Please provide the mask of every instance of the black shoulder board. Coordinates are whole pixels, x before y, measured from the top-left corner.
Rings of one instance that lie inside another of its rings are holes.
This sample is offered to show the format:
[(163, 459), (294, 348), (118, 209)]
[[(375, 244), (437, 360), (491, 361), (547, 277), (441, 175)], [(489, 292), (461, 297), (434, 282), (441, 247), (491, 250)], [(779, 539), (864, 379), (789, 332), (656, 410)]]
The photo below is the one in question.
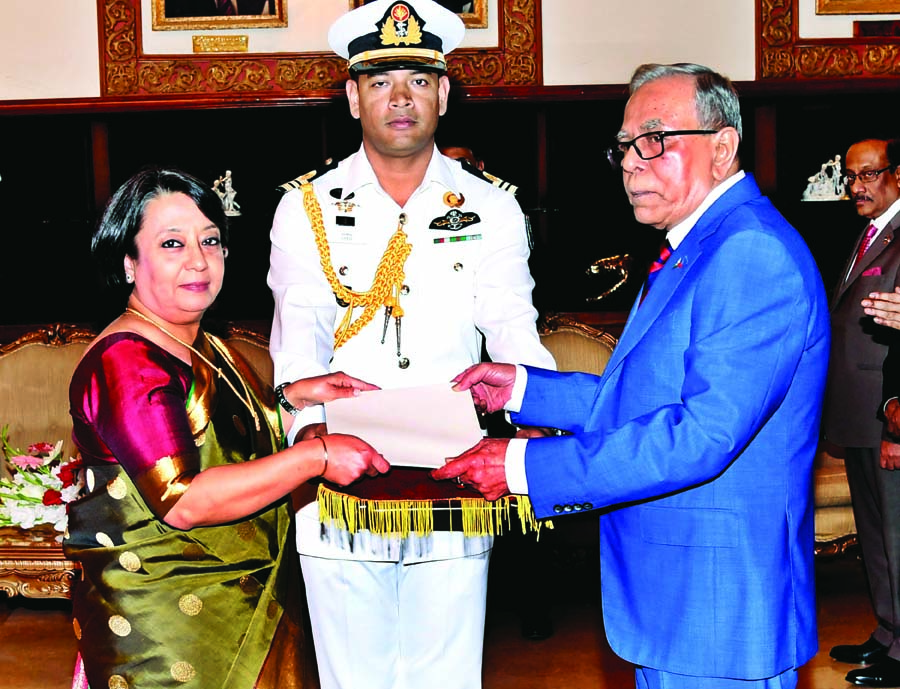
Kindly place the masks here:
[(514, 195), (517, 191), (518, 187), (508, 183), (495, 176), (481, 170), (464, 159), (459, 159), (462, 168), (471, 174), (497, 187)]
[(337, 163), (332, 160), (334, 159), (328, 158), (320, 168), (311, 171), (297, 177), (279, 186), (278, 189), (284, 193), (288, 192), (294, 189), (299, 189), (302, 184), (311, 181), (322, 174), (336, 167)]
[(507, 182), (487, 172), (482, 172), (485, 179), (493, 185), (514, 195), (516, 194), (518, 187)]

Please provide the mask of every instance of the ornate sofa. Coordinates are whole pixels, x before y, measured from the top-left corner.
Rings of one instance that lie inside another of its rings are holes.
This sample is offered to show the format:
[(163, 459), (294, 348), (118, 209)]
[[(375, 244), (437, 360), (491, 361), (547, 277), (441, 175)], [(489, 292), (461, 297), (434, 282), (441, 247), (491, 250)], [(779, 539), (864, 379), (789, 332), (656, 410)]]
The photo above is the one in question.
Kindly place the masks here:
[[(74, 454), (68, 410), (68, 380), (93, 335), (92, 331), (72, 325), (56, 324), (34, 330), (5, 345), (0, 345), (0, 427), (7, 425), (12, 446), (25, 447), (33, 442), (64, 440), (64, 457)], [(38, 597), (67, 595), (73, 574), (71, 563), (66, 563), (52, 533), (48, 544), (41, 534), (16, 534), (14, 538), (0, 533), (0, 591)], [(824, 451), (817, 458), (815, 488), (816, 552), (826, 555), (839, 554), (855, 542), (855, 530), (843, 462)], [(547, 314), (538, 325), (542, 340), (557, 360), (560, 370), (578, 370), (601, 374), (616, 344), (615, 335), (561, 314)], [(231, 326), (225, 335), (265, 380), (272, 381), (273, 373), (265, 337), (244, 328)], [(588, 538), (593, 538), (596, 519), (590, 518), (580, 527), (589, 531)], [(5, 465), (0, 467), (0, 476), (6, 476)]]
[[(63, 441), (63, 457), (70, 457), (76, 452), (71, 439), (71, 423), (68, 411), (68, 382), (84, 351), (95, 335), (92, 331), (72, 325), (54, 324), (27, 333), (8, 344), (0, 346), (0, 427), (7, 426), (11, 445), (23, 449), (33, 443)], [(0, 592), (35, 598), (67, 597), (77, 572), (75, 565), (64, 558), (57, 534), (48, 526), (39, 526), (25, 531), (11, 527), (0, 527)], [(230, 327), (227, 337), (266, 381), (273, 379), (266, 338), (243, 328)], [(0, 477), (9, 477), (5, 463), (0, 463)]]

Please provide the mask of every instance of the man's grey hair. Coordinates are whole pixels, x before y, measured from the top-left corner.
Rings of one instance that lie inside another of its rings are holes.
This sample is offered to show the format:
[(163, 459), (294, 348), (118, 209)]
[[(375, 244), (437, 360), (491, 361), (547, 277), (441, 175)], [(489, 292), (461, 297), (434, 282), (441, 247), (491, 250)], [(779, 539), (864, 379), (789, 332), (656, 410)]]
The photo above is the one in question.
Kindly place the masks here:
[(693, 78), (695, 85), (695, 105), (700, 128), (719, 130), (728, 126), (735, 128), (742, 138), (742, 122), (738, 95), (730, 79), (703, 65), (689, 63), (663, 64), (648, 63), (638, 67), (632, 76), (628, 92), (632, 94), (645, 84), (661, 78), (676, 76), (687, 76)]

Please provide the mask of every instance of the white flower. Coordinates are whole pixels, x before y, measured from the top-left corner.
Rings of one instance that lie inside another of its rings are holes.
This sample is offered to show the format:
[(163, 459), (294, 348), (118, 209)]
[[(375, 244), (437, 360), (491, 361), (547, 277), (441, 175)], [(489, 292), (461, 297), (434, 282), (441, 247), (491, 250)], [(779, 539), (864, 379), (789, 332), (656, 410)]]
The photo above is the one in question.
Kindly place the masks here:
[[(64, 532), (67, 525), (66, 505), (79, 497), (83, 486), (78, 460), (61, 461), (63, 441), (58, 441), (55, 445), (40, 443), (30, 446), (27, 455), (9, 446), (7, 435), (8, 428), (4, 427), (0, 432), (0, 446), (7, 459), (7, 464), (12, 474), (12, 479), (0, 479), (0, 526), (12, 525), (27, 529), (39, 524), (52, 524), (57, 531)], [(44, 505), (45, 500), (53, 504)], [(14, 457), (15, 463), (9, 460)]]
[(73, 501), (79, 497), (84, 483), (80, 481), (77, 484), (63, 488), (61, 492), (63, 502), (68, 503)]

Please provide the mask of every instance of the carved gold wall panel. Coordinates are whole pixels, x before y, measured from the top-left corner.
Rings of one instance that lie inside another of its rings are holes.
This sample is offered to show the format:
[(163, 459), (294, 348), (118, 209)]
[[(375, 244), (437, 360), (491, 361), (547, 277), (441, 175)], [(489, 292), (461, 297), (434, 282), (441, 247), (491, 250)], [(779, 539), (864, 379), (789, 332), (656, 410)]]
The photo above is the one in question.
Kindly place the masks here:
[[(207, 54), (197, 55), (150, 56), (142, 54), (140, 37), (141, 17), (140, 0), (97, 0), (101, 31), (101, 90), (103, 96), (142, 96), (250, 94), (304, 97), (305, 93), (342, 88), (346, 74), (343, 60), (331, 54), (309, 53), (252, 56)], [(455, 82), (463, 86), (541, 85), (542, 81), (540, 38), (540, 0), (498, 0), (499, 17), (499, 47), (483, 49), (460, 49), (450, 55), (449, 73)]]

